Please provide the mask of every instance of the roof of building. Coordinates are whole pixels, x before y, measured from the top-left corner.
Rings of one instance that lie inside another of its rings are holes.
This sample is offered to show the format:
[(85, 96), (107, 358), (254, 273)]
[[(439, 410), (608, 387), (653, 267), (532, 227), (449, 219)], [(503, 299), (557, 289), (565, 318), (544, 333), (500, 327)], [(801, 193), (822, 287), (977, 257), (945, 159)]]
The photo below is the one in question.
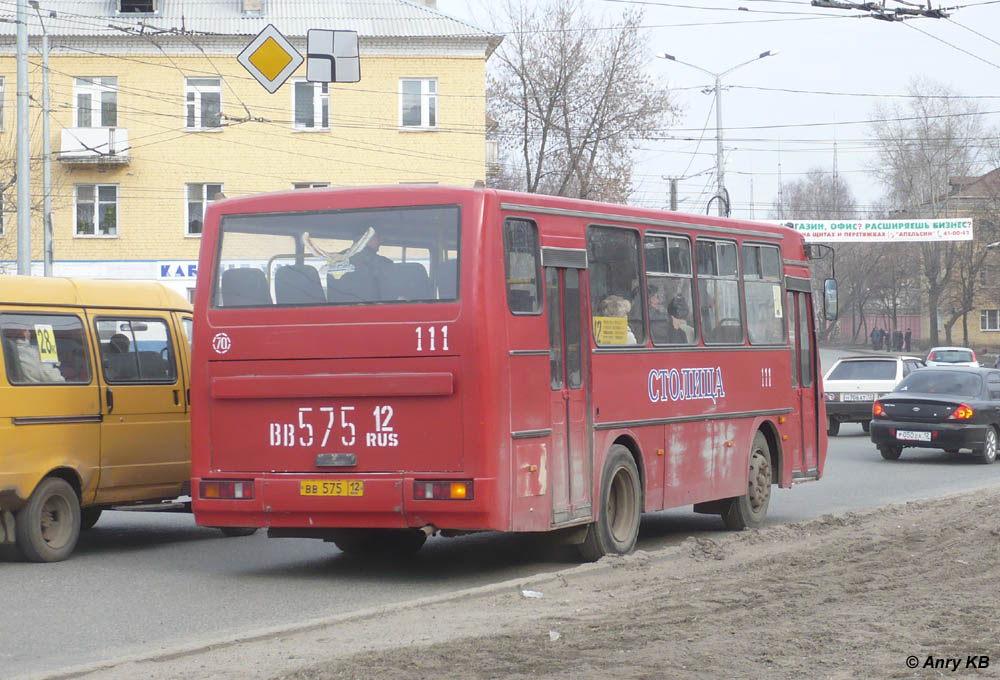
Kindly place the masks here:
[(980, 176), (974, 177), (953, 177), (949, 178), (950, 191), (948, 196), (954, 198), (974, 198), (979, 199), (986, 198), (995, 199), (1000, 196), (1000, 167)]
[[(122, 13), (118, 11), (120, 0), (38, 0), (38, 11), (28, 8), (29, 33), (40, 36), (39, 13), (49, 36), (64, 37), (121, 36), (141, 29), (146, 36), (161, 33), (183, 33), (254, 36), (271, 23), (286, 37), (304, 37), (309, 29), (354, 30), (363, 38), (423, 37), (452, 38), (473, 38), (499, 43), (499, 36), (425, 5), (407, 0), (263, 0), (261, 12), (243, 10), (245, 0), (155, 0), (156, 13)], [(0, 34), (11, 35), (16, 33), (16, 3), (6, 3), (0, 11)]]

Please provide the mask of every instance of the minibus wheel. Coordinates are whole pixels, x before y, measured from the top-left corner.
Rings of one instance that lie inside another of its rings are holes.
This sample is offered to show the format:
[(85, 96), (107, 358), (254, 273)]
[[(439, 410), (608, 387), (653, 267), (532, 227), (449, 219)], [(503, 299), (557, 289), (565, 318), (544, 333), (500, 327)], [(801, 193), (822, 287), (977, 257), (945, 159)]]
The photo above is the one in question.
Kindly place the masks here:
[(837, 436), (839, 432), (840, 426), (840, 422), (830, 416), (828, 419), (828, 428), (827, 430), (828, 436)]
[(98, 507), (88, 507), (81, 510), (80, 530), (85, 531), (91, 529), (98, 521), (102, 514), (102, 508)]
[(601, 479), (601, 489), (598, 501), (598, 520), (588, 527), (586, 538), (578, 548), (581, 558), (586, 561), (595, 561), (606, 554), (627, 554), (634, 549), (637, 539), (641, 514), (641, 488), (638, 470), (630, 452), (626, 447), (617, 444), (612, 446), (606, 459)]
[(18, 548), (27, 560), (35, 562), (52, 562), (65, 560), (72, 552), (79, 538), (81, 515), (79, 499), (69, 483), (59, 477), (51, 477), (44, 480), (38, 485), (26, 504), (17, 513), (15, 518), (17, 543)]
[(759, 527), (763, 523), (769, 503), (772, 483), (772, 478), (769, 447), (766, 438), (762, 432), (758, 431), (754, 438), (749, 458), (747, 494), (730, 499), (728, 507), (722, 514), (722, 518), (727, 528), (734, 530)]

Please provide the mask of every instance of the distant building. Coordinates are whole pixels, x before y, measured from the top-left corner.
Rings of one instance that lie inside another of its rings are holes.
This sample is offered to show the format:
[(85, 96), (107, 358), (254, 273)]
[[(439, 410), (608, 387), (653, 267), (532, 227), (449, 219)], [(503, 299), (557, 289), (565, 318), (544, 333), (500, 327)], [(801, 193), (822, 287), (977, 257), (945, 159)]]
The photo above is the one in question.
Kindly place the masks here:
[[(433, 0), (421, 4), (404, 0), (42, 0), (29, 12), (32, 182), (32, 272), (42, 274), (41, 39), (43, 28), (49, 37), (54, 275), (162, 281), (190, 296), (193, 289), (205, 205), (218, 197), (297, 188), (424, 182), (470, 185), (485, 178), (488, 170), (485, 101), (485, 64), (502, 38), (439, 12)], [(361, 81), (352, 85), (307, 82), (304, 64), (275, 94), (269, 94), (237, 61), (236, 56), (270, 23), (304, 56), (308, 29), (356, 30), (360, 35)], [(0, 258), (13, 271), (17, 234), (15, 207), (16, 112), (15, 3), (0, 9), (0, 30), (7, 39), (0, 53), (0, 187), (3, 212)]]

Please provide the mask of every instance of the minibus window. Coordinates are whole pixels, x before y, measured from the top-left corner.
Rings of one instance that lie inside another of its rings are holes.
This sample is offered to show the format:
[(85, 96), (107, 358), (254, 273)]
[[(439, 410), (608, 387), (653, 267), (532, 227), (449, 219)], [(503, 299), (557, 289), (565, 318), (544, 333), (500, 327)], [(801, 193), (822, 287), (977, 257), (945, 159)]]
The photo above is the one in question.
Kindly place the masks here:
[(91, 371), (82, 322), (76, 315), (2, 314), (0, 318), (0, 335), (2, 339), (7, 378), (11, 385), (67, 384), (87, 384), (91, 382)]

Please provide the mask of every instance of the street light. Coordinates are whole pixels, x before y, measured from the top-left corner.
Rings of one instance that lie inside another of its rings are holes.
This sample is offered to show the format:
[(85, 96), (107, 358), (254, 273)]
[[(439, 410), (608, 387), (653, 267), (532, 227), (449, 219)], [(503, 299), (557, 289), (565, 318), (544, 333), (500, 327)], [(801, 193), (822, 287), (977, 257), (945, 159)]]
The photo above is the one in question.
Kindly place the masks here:
[(725, 188), (724, 175), (722, 119), (721, 94), (721, 77), (741, 67), (761, 59), (778, 54), (778, 50), (769, 50), (759, 54), (755, 57), (717, 73), (678, 59), (674, 56), (664, 52), (655, 56), (685, 65), (714, 77), (714, 86), (716, 117), (717, 163), (717, 196), (711, 200), (719, 199), (718, 209), (720, 216), (728, 216), (730, 209), (728, 197)]

